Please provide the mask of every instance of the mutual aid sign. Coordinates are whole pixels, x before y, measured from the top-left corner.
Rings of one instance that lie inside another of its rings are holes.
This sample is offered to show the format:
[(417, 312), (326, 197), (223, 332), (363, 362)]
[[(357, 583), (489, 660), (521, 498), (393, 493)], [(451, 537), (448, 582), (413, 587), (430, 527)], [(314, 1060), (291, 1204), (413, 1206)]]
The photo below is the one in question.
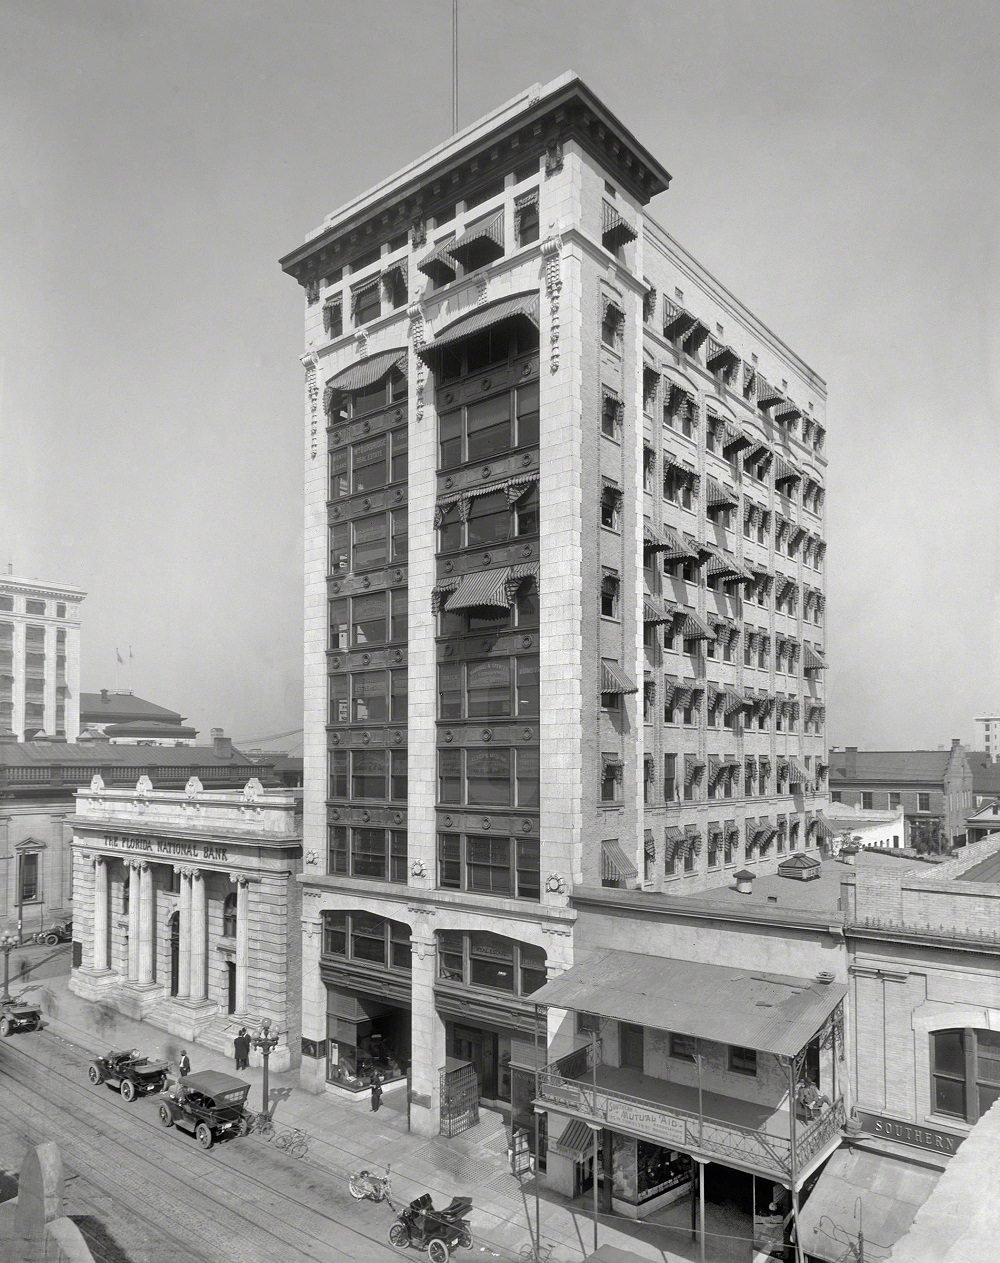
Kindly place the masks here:
[(113, 850), (132, 851), (178, 858), (210, 860), (228, 862), (228, 850), (224, 847), (208, 843), (191, 843), (146, 836), (124, 835), (105, 835), (103, 840), (106, 847)]
[(949, 1155), (954, 1154), (965, 1137), (938, 1129), (897, 1120), (859, 1110), (858, 1116), (863, 1128), (872, 1134), (899, 1142)]

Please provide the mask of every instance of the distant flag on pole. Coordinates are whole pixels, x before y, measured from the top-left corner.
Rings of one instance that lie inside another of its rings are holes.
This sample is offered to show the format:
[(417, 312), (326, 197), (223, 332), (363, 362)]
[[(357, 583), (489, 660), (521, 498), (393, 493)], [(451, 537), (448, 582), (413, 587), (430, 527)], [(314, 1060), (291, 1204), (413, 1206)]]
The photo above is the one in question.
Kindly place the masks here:
[(116, 646), (116, 657), (118, 665), (124, 665), (124, 660), (120, 652)]

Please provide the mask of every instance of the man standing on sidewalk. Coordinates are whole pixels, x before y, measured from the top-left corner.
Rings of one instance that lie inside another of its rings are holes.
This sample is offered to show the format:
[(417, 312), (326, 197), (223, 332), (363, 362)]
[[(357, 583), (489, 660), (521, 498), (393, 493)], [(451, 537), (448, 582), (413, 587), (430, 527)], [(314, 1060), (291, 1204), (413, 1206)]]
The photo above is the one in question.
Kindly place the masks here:
[(191, 1063), (186, 1051), (182, 1049), (180, 1055), (178, 1066), (179, 1066), (179, 1076), (183, 1078), (190, 1074), (191, 1068)]

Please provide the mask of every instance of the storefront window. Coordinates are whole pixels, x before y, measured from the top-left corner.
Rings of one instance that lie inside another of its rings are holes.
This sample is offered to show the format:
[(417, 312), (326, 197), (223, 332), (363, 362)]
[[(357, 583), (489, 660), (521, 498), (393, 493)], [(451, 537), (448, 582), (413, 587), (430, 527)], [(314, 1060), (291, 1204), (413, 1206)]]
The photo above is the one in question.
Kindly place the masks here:
[(360, 911), (349, 912), (327, 911), (323, 913), (323, 954), (377, 965), (386, 968), (409, 971), (411, 967), (409, 927), (404, 923), (393, 921)]
[(544, 949), (486, 932), (439, 932), (439, 978), (523, 996), (530, 995), (544, 984), (546, 973), (546, 954)]

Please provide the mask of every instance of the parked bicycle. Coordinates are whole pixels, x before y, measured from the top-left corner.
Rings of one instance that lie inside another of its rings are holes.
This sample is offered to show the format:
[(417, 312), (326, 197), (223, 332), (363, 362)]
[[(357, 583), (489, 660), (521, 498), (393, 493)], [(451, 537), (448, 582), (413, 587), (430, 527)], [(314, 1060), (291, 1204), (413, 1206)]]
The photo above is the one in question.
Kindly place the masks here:
[(349, 1190), (352, 1197), (358, 1200), (369, 1199), (375, 1202), (387, 1201), (392, 1206), (391, 1195), (391, 1167), (387, 1165), (385, 1177), (379, 1176), (366, 1169), (349, 1174)]
[(292, 1157), (300, 1159), (306, 1156), (308, 1149), (308, 1136), (301, 1128), (290, 1128), (277, 1134), (274, 1142), (277, 1148), (287, 1153)]
[(248, 1111), (247, 1134), (258, 1134), (265, 1140), (269, 1142), (275, 1138), (275, 1125), (273, 1120), (267, 1112), (254, 1113)]
[(519, 1249), (518, 1258), (525, 1263), (551, 1263), (554, 1247), (552, 1243), (545, 1244), (539, 1243), (537, 1247), (534, 1241), (530, 1241)]

